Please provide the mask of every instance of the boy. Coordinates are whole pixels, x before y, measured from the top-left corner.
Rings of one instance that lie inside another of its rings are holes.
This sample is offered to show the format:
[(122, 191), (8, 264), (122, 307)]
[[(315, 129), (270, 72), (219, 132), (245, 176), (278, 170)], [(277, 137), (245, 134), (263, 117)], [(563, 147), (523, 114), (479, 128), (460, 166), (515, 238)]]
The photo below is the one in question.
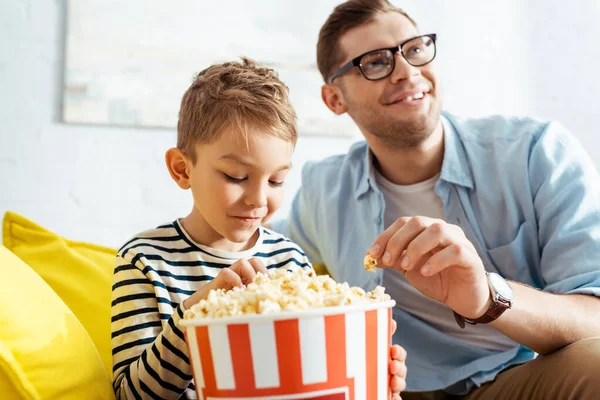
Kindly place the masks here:
[[(171, 177), (184, 190), (191, 189), (194, 203), (191, 213), (186, 217), (140, 234), (126, 243), (118, 252), (114, 274), (112, 310), (112, 335), (114, 388), (117, 398), (196, 398), (183, 332), (176, 325), (185, 310), (205, 297), (211, 289), (222, 288), (228, 289), (251, 281), (257, 272), (265, 272), (270, 268), (312, 267), (302, 250), (288, 239), (260, 226), (280, 207), (284, 193), (283, 184), (291, 165), (291, 157), (297, 138), (295, 113), (288, 99), (288, 90), (272, 70), (258, 65), (250, 59), (243, 59), (241, 63), (231, 62), (212, 66), (201, 72), (183, 96), (179, 117), (177, 147), (166, 151), (166, 163)], [(398, 361), (391, 361), (391, 372), (401, 375)]]

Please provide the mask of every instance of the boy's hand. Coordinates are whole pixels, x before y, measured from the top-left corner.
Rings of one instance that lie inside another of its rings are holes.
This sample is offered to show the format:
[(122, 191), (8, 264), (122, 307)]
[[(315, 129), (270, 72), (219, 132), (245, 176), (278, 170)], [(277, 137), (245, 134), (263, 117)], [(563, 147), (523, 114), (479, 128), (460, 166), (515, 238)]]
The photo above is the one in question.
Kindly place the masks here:
[(223, 289), (227, 290), (247, 284), (251, 283), (258, 272), (267, 273), (267, 270), (263, 263), (257, 258), (252, 258), (248, 260), (242, 259), (237, 261), (229, 267), (224, 269), (211, 281), (205, 285), (184, 301), (184, 308), (188, 309), (201, 300), (206, 299), (210, 291), (214, 289)]
[[(248, 259), (240, 259), (228, 268), (222, 270), (211, 282), (204, 286), (184, 301), (184, 307), (187, 309), (201, 300), (206, 298), (211, 289), (231, 289), (251, 282), (258, 272), (267, 273), (267, 269), (261, 261), (255, 258)], [(388, 367), (390, 378), (391, 400), (400, 400), (399, 392), (403, 392), (406, 387), (406, 380), (407, 369), (405, 364), (406, 352), (400, 345), (392, 345), (390, 348), (390, 358)], [(392, 336), (397, 328), (396, 322), (392, 319)]]
[[(400, 345), (392, 345), (390, 348), (390, 356), (389, 367), (391, 400), (401, 400), (399, 393), (405, 390), (406, 386), (406, 381), (407, 369), (405, 363), (407, 353)], [(392, 319), (392, 336), (396, 330), (397, 326), (396, 322)]]

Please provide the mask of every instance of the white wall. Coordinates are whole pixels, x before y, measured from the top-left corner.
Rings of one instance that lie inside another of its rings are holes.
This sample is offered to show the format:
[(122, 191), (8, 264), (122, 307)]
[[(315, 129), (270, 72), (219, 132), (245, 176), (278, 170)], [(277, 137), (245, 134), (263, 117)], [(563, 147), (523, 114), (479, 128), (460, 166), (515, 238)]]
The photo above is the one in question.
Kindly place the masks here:
[[(170, 130), (149, 130), (65, 125), (60, 122), (65, 23), (65, 0), (1, 0), (0, 5), (0, 214), (7, 210), (14, 210), (67, 237), (118, 247), (131, 234), (188, 213), (190, 204), (189, 192), (181, 192), (170, 179), (163, 165), (163, 152), (175, 142), (175, 132)], [(483, 2), (472, 0), (413, 0), (394, 2), (404, 7), (419, 21), (423, 31), (434, 31), (440, 34), (439, 66), (444, 76), (447, 109), (461, 115), (481, 115), (493, 113), (528, 114), (559, 120), (577, 135), (600, 166), (600, 141), (595, 134), (594, 126), (600, 114), (595, 96), (600, 92), (600, 81), (596, 75), (600, 68), (600, 53), (596, 44), (600, 41), (600, 7), (594, 0), (574, 2), (578, 7), (554, 0)], [(282, 211), (286, 211), (299, 183), (300, 166), (306, 161), (345, 151), (355, 139), (301, 137), (294, 158), (294, 169), (287, 186), (288, 195)], [(311, 15), (307, 10), (307, 17), (324, 21), (326, 15)]]
[(596, 132), (596, 125), (600, 117), (600, 108), (597, 97), (600, 92), (600, 2), (596, 0), (582, 0), (574, 2), (555, 0), (509, 0), (492, 2), (472, 0), (415, 0), (411, 1), (394, 1), (398, 5), (405, 4), (418, 6), (414, 12), (424, 31), (432, 30), (439, 33), (440, 65), (446, 90), (446, 110), (463, 115), (509, 114), (528, 115), (560, 121), (572, 131), (587, 148), (597, 165), (600, 165), (600, 140)]

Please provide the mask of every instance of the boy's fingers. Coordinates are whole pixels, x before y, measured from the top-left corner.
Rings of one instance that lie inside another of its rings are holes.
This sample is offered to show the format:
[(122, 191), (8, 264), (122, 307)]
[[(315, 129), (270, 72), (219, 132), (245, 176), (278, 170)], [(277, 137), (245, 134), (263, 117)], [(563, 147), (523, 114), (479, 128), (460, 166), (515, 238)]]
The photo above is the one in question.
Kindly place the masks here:
[(392, 375), (390, 379), (390, 388), (393, 393), (398, 393), (403, 392), (406, 388), (406, 384), (405, 380), (395, 375)]
[(397, 376), (401, 378), (405, 379), (407, 374), (407, 369), (406, 365), (402, 362), (395, 360), (388, 360), (388, 370), (390, 375)]
[(400, 346), (398, 345), (392, 345), (390, 349), (390, 356), (393, 360), (397, 360), (403, 362), (405, 362), (407, 355), (406, 350)]
[(266, 274), (267, 274), (267, 269), (260, 259), (256, 258), (250, 258), (249, 261), (255, 272), (260, 272)]
[(390, 375), (399, 375), (402, 369), (401, 364), (402, 366), (402, 363), (396, 360), (390, 359), (392, 360), (388, 360), (388, 371)]
[(238, 272), (233, 270), (230, 268), (226, 268), (221, 270), (217, 277), (212, 281), (210, 285), (206, 285), (205, 287), (210, 286), (210, 289), (221, 288), (227, 290), (231, 289), (234, 287), (238, 287), (242, 286), (243, 281)]
[(232, 265), (229, 269), (239, 275), (243, 284), (247, 284), (251, 283), (253, 279), (256, 275), (254, 268), (247, 259), (240, 259)]

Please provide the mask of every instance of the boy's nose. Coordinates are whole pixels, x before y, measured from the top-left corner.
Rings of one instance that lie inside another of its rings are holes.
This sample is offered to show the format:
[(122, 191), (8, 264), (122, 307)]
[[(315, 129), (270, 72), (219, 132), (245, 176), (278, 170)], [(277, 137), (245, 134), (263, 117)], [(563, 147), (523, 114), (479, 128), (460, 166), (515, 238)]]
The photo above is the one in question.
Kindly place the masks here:
[(267, 196), (265, 188), (261, 185), (251, 189), (251, 190), (246, 193), (245, 199), (246, 204), (250, 206), (257, 207), (265, 207), (267, 204)]

